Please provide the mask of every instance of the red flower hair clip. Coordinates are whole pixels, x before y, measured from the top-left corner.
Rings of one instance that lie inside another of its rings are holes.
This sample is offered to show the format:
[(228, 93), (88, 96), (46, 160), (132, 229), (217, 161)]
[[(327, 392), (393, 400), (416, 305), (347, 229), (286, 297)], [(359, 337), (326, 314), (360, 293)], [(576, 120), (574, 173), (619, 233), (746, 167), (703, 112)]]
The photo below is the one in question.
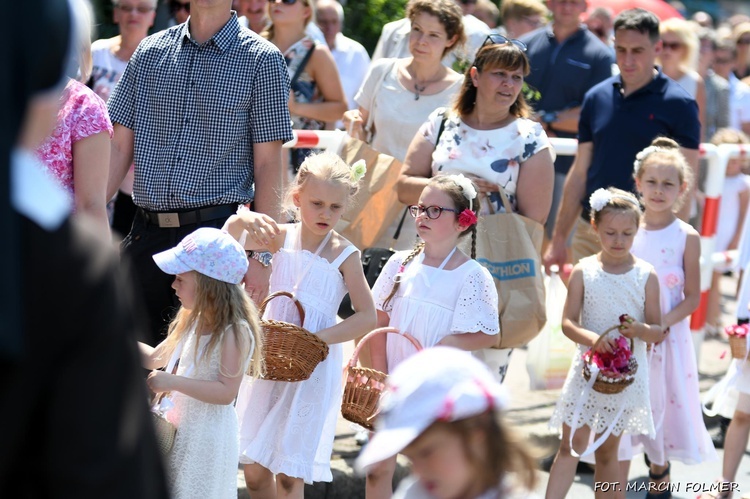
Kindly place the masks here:
[(467, 208), (465, 209), (459, 214), (458, 219), (459, 224), (465, 226), (471, 226), (477, 223), (477, 217), (475, 212)]

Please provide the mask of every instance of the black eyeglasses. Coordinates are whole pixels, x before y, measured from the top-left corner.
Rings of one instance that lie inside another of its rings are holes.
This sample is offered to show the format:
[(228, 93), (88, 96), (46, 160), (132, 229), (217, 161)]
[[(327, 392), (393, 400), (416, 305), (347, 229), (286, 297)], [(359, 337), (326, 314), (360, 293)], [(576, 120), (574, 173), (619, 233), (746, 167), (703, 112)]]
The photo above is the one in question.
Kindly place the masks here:
[(170, 3), (170, 10), (172, 14), (175, 14), (181, 10), (183, 10), (187, 13), (190, 14), (190, 4), (189, 2), (185, 3), (175, 2)]
[(738, 45), (746, 45), (750, 44), (750, 38), (741, 38), (736, 41), (737, 46)]
[(436, 206), (427, 206), (427, 207), (420, 205), (412, 205), (408, 208), (412, 217), (417, 218), (421, 213), (426, 213), (427, 217), (432, 220), (437, 219), (440, 217), (443, 211), (458, 213), (458, 210)]
[(118, 4), (114, 6), (119, 10), (125, 13), (130, 14), (134, 13), (136, 11), (141, 14), (146, 14), (156, 9), (152, 8), (154, 7), (141, 5), (139, 6), (126, 6)]
[(461, 3), (465, 5), (470, 4), (476, 4), (477, 2), (477, 0), (459, 0), (460, 2)]
[(286, 5), (290, 5), (295, 4), (297, 0), (268, 0), (268, 3), (281, 3)]
[(493, 33), (494, 34), (489, 34), (482, 45), (483, 46), (499, 44), (511, 44), (515, 46), (525, 53), (527, 49), (527, 45), (521, 41), (517, 39), (511, 39), (506, 37), (502, 35)]

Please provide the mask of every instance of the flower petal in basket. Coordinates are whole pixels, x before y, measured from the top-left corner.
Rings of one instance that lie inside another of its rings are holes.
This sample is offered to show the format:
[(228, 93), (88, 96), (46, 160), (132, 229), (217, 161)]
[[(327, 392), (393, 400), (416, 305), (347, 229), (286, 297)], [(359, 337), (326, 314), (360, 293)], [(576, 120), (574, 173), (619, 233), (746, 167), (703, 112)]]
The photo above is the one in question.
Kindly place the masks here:
[(360, 351), (369, 339), (379, 334), (400, 334), (411, 342), (417, 351), (423, 350), (421, 344), (411, 335), (393, 328), (380, 328), (374, 330), (366, 335), (360, 340), (344, 370), (344, 377), (345, 383), (341, 411), (344, 418), (369, 430), (374, 430), (374, 419), (377, 414), (379, 402), (385, 386), (387, 375), (381, 371), (357, 365)]
[[(638, 364), (634, 355), (630, 355), (627, 361), (627, 369), (618, 372), (612, 371), (605, 371), (599, 370), (595, 381), (592, 387), (593, 390), (604, 394), (613, 394), (620, 393), (634, 382), (636, 373), (638, 369)], [(593, 346), (584, 356), (584, 361), (582, 369), (582, 374), (585, 380), (590, 381), (592, 374), (591, 365), (594, 354), (599, 343), (612, 331), (619, 329), (619, 325), (608, 328), (604, 333), (602, 333)], [(630, 350), (632, 353), (633, 347), (633, 340), (630, 338)]]
[[(263, 379), (289, 382), (300, 381), (308, 379), (319, 363), (326, 359), (329, 349), (327, 344), (315, 335), (298, 325), (282, 321), (261, 319), (261, 324), (263, 331), (263, 354), (265, 369)], [(261, 318), (269, 301), (280, 296), (285, 296), (293, 300), (300, 315), (300, 324), (304, 324), (304, 310), (298, 300), (290, 293), (283, 291), (279, 291), (268, 296), (261, 304), (259, 311)]]

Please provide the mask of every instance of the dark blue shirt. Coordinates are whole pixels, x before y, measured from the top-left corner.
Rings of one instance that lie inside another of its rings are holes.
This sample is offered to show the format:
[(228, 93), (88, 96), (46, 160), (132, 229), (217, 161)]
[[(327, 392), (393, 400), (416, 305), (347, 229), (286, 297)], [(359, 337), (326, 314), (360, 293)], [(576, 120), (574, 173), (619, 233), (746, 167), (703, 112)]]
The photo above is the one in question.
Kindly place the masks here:
[(597, 189), (612, 186), (635, 193), (635, 186), (633, 177), (635, 156), (658, 136), (668, 136), (686, 149), (698, 149), (700, 142), (700, 127), (697, 104), (691, 95), (677, 83), (667, 77), (658, 69), (658, 74), (651, 82), (626, 97), (622, 94), (622, 82), (619, 75), (610, 78), (597, 85), (586, 94), (581, 113), (578, 138), (579, 143), (593, 142), (592, 160), (588, 171), (585, 196), (582, 202), (584, 219), (588, 220), (589, 210), (588, 197)]
[[(614, 60), (612, 51), (583, 25), (580, 29), (561, 43), (557, 41), (550, 26), (533, 31), (520, 39), (528, 45), (527, 54), (531, 67), (531, 73), (526, 77), (526, 81), (540, 92), (542, 98), (532, 105), (538, 111), (559, 111), (579, 106), (583, 103), (586, 92), (594, 86), (612, 75), (612, 67)], [(573, 161), (573, 156), (559, 155), (555, 162), (555, 170), (559, 173), (567, 173)], [(567, 138), (575, 138), (577, 134), (555, 131), (557, 136)], [(555, 128), (552, 122), (551, 129)]]

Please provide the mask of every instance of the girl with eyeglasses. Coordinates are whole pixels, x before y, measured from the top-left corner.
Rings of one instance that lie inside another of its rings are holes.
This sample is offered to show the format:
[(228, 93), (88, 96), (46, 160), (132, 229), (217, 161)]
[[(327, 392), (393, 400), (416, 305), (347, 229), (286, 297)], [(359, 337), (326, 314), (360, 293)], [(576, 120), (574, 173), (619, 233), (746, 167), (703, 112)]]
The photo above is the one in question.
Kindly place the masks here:
[[(378, 318), (378, 326), (390, 326), (411, 334), (426, 348), (442, 344), (466, 350), (478, 350), (495, 344), (499, 332), (498, 297), (492, 278), (488, 271), (474, 260), (477, 216), (480, 202), (476, 187), (468, 178), (461, 175), (445, 175), (432, 178), (423, 190), (416, 204), (408, 208), (414, 219), (417, 232), (424, 242), (411, 251), (398, 251), (387, 262), (373, 288)], [(415, 353), (414, 347), (403, 339), (390, 335), (376, 337), (369, 341), (373, 367), (382, 372), (390, 372), (405, 359)], [(366, 498), (389, 498), (392, 493), (391, 485), (396, 463), (395, 456), (368, 468), (366, 482)], [(459, 238), (472, 237), (471, 256), (466, 255), (457, 247)]]
[[(492, 33), (478, 52), (473, 66), (466, 70), (461, 90), (452, 108), (440, 108), (432, 113), (411, 142), (398, 184), (399, 199), (406, 204), (414, 204), (432, 177), (447, 174), (461, 173), (470, 177), (476, 185), (481, 196), (490, 202), (495, 212), (505, 211), (498, 190), (503, 188), (515, 212), (543, 224), (549, 212), (552, 200), (554, 169), (554, 153), (545, 132), (540, 124), (529, 119), (531, 113), (522, 93), (524, 77), (531, 71), (523, 42)], [(505, 377), (511, 349), (487, 349), (478, 353), (500, 379)], [(489, 211), (489, 204), (484, 204), (484, 210)]]
[[(261, 35), (278, 47), (286, 60), (292, 85), (289, 101), (289, 108), (294, 129), (315, 130), (325, 129), (326, 123), (337, 121), (347, 109), (347, 105), (337, 68), (328, 47), (313, 40), (305, 31), (307, 26), (315, 17), (315, 9), (311, 0), (270, 0), (268, 4), (268, 14), (271, 21)], [(299, 166), (310, 153), (310, 149), (292, 149), (290, 162), (296, 172)]]

